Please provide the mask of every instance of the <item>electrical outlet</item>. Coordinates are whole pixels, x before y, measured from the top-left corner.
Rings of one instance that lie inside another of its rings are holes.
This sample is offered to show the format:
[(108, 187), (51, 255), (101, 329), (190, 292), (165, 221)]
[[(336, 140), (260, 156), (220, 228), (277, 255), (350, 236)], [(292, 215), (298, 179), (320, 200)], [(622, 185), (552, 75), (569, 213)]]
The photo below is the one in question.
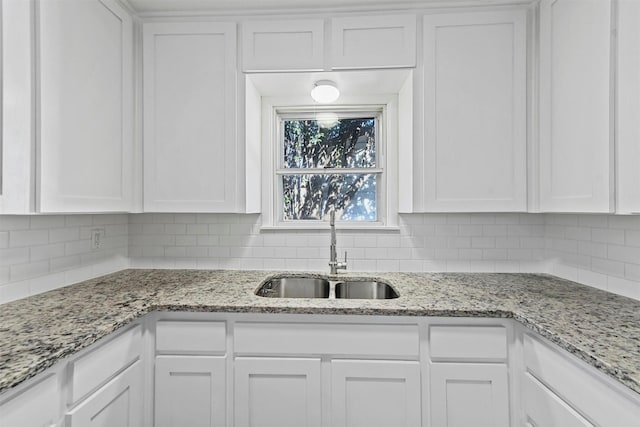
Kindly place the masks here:
[(102, 244), (102, 239), (103, 241), (105, 231), (104, 228), (95, 228), (91, 230), (91, 249), (93, 250), (97, 250), (101, 248)]

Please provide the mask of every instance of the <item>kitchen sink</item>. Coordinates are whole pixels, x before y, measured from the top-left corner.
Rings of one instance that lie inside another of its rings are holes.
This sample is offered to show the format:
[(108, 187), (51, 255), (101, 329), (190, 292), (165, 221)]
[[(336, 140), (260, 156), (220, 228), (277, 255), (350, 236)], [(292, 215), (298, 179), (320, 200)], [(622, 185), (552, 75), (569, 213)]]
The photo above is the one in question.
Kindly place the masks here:
[(398, 298), (398, 294), (391, 286), (386, 283), (377, 281), (345, 281), (336, 283), (335, 288), (335, 296), (339, 299), (391, 299)]
[(296, 277), (283, 277), (271, 279), (266, 282), (256, 291), (256, 295), (264, 297), (281, 298), (328, 298), (330, 293), (330, 281), (320, 278)]
[(351, 280), (331, 281), (325, 278), (309, 277), (281, 277), (267, 280), (259, 287), (255, 293), (257, 296), (274, 298), (316, 298), (357, 299), (393, 299), (399, 296), (395, 290), (388, 284), (383, 282), (372, 280)]

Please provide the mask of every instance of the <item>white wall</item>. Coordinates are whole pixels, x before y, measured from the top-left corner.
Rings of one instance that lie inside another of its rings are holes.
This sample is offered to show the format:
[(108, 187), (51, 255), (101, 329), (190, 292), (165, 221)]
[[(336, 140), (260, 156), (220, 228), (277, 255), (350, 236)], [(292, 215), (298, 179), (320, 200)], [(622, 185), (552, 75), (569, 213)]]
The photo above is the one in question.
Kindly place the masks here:
[[(128, 267), (128, 217), (125, 213), (118, 215), (84, 215), (0, 216), (0, 303), (11, 301), (126, 268)], [(101, 248), (97, 250), (91, 250), (90, 232), (94, 228), (103, 228), (105, 233)]]
[[(123, 214), (113, 215), (0, 216), (0, 304), (126, 268), (165, 268), (307, 270), (328, 272), (329, 229), (315, 231), (259, 232), (259, 215), (211, 214)], [(358, 232), (338, 230), (338, 253), (349, 251), (349, 271), (399, 271), (546, 272), (640, 300), (640, 216), (535, 214), (413, 214), (400, 216), (400, 232)], [(105, 227), (105, 237), (101, 250), (91, 250), (90, 230), (97, 227)]]

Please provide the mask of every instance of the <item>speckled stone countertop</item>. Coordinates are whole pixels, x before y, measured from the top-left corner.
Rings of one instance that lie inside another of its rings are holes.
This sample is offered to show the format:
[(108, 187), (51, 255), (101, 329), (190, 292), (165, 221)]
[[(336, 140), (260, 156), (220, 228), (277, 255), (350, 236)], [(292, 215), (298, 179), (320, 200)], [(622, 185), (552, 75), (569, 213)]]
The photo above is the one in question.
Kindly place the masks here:
[(634, 390), (640, 394), (640, 302), (550, 276), (529, 274), (397, 273), (340, 275), (340, 277), (374, 277), (392, 284), (401, 296), (395, 300), (282, 299), (257, 297), (254, 292), (263, 280), (278, 273), (265, 271), (143, 270), (125, 270), (119, 272), (0, 306), (0, 392), (11, 388), (51, 366), (62, 358), (72, 354), (145, 314), (154, 311), (185, 311), (332, 314), (478, 317), (513, 318)]

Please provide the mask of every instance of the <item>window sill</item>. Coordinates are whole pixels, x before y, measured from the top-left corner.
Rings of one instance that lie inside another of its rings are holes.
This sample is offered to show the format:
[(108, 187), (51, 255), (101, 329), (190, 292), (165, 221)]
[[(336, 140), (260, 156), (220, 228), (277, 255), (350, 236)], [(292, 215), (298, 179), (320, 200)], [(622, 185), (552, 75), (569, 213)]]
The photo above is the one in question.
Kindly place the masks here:
[[(328, 232), (330, 229), (329, 222), (313, 224), (302, 224), (298, 225), (294, 224), (272, 225), (262, 225), (259, 232), (295, 231), (319, 231)], [(370, 231), (395, 233), (400, 231), (400, 226), (381, 225), (377, 224), (373, 225), (358, 225), (339, 223), (336, 226), (336, 230), (341, 231), (362, 232)]]

